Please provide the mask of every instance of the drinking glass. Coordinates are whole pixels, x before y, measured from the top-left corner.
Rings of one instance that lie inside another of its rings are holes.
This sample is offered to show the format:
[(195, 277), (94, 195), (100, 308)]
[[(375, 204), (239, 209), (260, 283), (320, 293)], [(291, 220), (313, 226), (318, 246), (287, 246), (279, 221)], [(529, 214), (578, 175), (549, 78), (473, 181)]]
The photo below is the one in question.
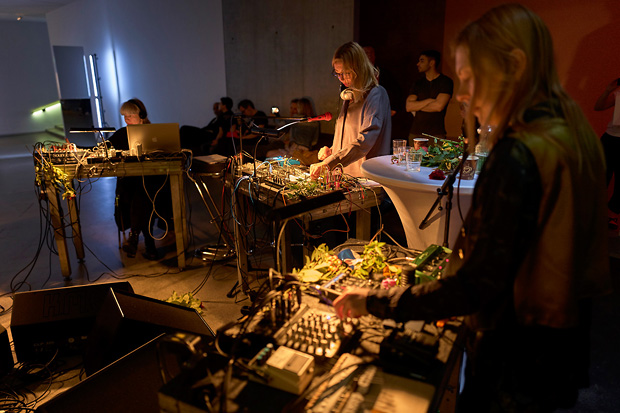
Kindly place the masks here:
[(483, 164), (488, 156), (488, 151), (486, 147), (483, 143), (479, 143), (475, 148), (475, 154), (478, 158), (476, 172), (478, 174), (481, 172)]
[(399, 155), (400, 151), (400, 148), (404, 148), (406, 146), (407, 140), (401, 139), (397, 139), (392, 141), (393, 145), (393, 154), (395, 155)]
[(423, 153), (412, 149), (407, 152), (407, 157), (406, 166), (408, 171), (417, 172), (421, 172), (421, 164)]
[(407, 157), (409, 152), (413, 150), (413, 148), (409, 146), (406, 146), (402, 148), (401, 149), (399, 157), (399, 166), (405, 169), (407, 168)]
[(393, 163), (397, 164), (401, 164), (402, 155), (404, 151), (406, 146), (407, 140), (393, 140)]

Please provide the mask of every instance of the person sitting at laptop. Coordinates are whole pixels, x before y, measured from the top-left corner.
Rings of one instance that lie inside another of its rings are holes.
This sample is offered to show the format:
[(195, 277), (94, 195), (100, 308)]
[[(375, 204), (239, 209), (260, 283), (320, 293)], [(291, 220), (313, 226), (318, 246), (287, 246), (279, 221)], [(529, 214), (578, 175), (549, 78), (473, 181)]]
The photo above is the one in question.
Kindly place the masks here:
[[(166, 209), (163, 205), (171, 203), (170, 196), (164, 199), (162, 194), (169, 194), (169, 191), (159, 191), (166, 183), (166, 177), (160, 176), (132, 176), (130, 177), (118, 177), (115, 194), (115, 221), (120, 231), (125, 231), (128, 227), (131, 231), (127, 240), (123, 243), (122, 248), (129, 258), (134, 258), (137, 252), (140, 233), (143, 234), (146, 252), (142, 255), (149, 260), (156, 260), (158, 256), (154, 238), (152, 236), (153, 218), (160, 214), (153, 214), (156, 199), (163, 202), (161, 210)], [(134, 98), (123, 103), (120, 112), (127, 125), (144, 124), (151, 124), (144, 103), (138, 99)], [(129, 150), (127, 128), (123, 127), (116, 131), (108, 140), (113, 147), (118, 150)]]

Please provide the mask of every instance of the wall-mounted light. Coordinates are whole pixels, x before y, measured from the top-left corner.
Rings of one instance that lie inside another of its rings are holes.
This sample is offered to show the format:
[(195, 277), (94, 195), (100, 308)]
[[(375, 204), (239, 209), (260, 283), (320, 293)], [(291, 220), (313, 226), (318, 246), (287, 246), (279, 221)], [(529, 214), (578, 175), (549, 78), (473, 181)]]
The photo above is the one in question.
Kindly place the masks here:
[(97, 84), (97, 76), (95, 63), (96, 55), (95, 55), (90, 54), (89, 57), (90, 64), (91, 74), (92, 79), (94, 96), (97, 97), (99, 96)]
[(97, 55), (92, 53), (89, 57), (91, 77), (92, 77), (93, 91), (96, 109), (97, 124), (99, 127), (103, 126), (104, 122), (101, 104), (101, 97), (99, 93), (99, 80), (97, 62)]
[(35, 116), (41, 115), (48, 109), (59, 107), (60, 107), (60, 103), (61, 102), (57, 101), (37, 108), (33, 110), (32, 111), (32, 115)]
[(17, 21), (21, 21), (23, 18), (23, 16), (22, 15), (18, 15), (17, 17)]

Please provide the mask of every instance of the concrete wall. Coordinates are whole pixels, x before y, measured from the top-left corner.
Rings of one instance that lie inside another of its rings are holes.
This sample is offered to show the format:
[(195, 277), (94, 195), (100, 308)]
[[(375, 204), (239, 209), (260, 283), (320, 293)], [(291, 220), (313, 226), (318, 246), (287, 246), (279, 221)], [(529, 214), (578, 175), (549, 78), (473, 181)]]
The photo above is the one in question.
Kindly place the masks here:
[(82, 46), (86, 55), (97, 54), (102, 97), (107, 124), (117, 128), (124, 126), (118, 110), (123, 102), (136, 96), (144, 101), (151, 121), (156, 123), (171, 122), (200, 126), (206, 125), (213, 116), (212, 103), (225, 95), (226, 87), (221, 0), (81, 0), (47, 14), (51, 45)]
[(62, 124), (62, 118), (59, 110), (52, 110), (32, 116), (32, 110), (58, 100), (51, 50), (47, 30), (46, 22), (26, 21), (0, 20), (0, 88), (0, 136), (36, 132), (51, 128), (58, 124)]
[[(331, 59), (336, 48), (348, 41), (354, 40), (354, 1), (304, 0), (291, 2), (287, 0), (256, 1), (226, 0), (223, 4), (223, 12), (226, 56), (227, 90), (236, 108), (239, 101), (246, 98), (253, 101), (257, 109), (268, 112), (272, 106), (280, 107), (282, 116), (288, 116), (290, 99), (308, 96), (314, 101), (317, 113), (338, 112), (339, 82), (331, 74)], [(334, 120), (328, 124), (322, 123), (323, 131), (333, 131)]]

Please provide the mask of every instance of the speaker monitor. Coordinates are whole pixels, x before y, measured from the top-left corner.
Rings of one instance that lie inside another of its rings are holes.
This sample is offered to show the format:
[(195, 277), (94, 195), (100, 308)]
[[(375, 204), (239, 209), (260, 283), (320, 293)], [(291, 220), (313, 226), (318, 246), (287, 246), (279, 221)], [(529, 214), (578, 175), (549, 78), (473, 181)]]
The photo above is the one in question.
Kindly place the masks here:
[(102, 368), (129, 353), (160, 334), (182, 332), (199, 336), (206, 342), (213, 341), (214, 333), (201, 316), (194, 309), (130, 293), (115, 290), (110, 291), (99, 312), (93, 329), (88, 339), (84, 356), (84, 367), (87, 374), (91, 375)]
[(87, 337), (93, 326), (98, 312), (108, 294), (109, 290), (133, 292), (131, 285), (127, 282), (106, 283), (41, 290), (15, 293), (14, 298), (10, 327), (14, 343), (15, 351), (18, 361), (48, 360), (58, 351), (58, 355), (70, 355), (79, 354), (83, 352)]

